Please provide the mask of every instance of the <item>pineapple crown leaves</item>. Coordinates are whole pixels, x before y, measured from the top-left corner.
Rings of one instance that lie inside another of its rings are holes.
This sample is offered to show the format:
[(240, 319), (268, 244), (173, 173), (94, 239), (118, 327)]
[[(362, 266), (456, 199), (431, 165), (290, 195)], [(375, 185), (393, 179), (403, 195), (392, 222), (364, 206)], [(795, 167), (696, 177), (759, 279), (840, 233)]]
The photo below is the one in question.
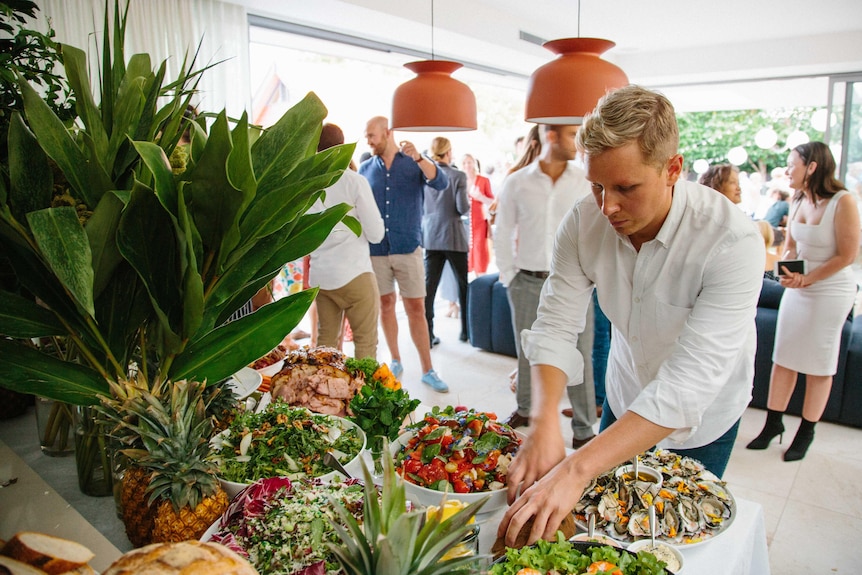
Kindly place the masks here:
[(150, 504), (160, 500), (170, 500), (177, 511), (186, 506), (194, 509), (204, 497), (215, 494), (219, 487), (214, 464), (206, 459), (209, 451), (208, 437), (213, 425), (206, 412), (206, 405), (203, 399), (205, 384), (187, 381), (156, 383), (155, 392), (139, 389), (124, 400), (103, 397), (99, 411), (104, 416), (140, 439), (144, 448), (122, 450), (124, 454), (135, 460), (137, 464), (153, 473), (148, 487)]
[[(392, 458), (384, 455), (384, 469), (382, 495), (378, 494), (371, 475), (362, 461), (365, 480), (363, 522), (362, 527), (339, 501), (330, 501), (344, 527), (335, 522), (334, 526), (342, 544), (327, 543), (328, 547), (335, 555), (347, 575), (435, 575), (462, 571), (466, 572), (475, 561), (476, 557), (462, 557), (440, 561), (446, 552), (465, 537), (470, 530), (468, 523), (486, 502), (486, 498), (472, 504), (442, 522), (438, 515), (425, 519), (422, 511), (406, 511), (406, 493), (403, 483), (397, 479)], [(388, 441), (383, 453), (389, 453)]]

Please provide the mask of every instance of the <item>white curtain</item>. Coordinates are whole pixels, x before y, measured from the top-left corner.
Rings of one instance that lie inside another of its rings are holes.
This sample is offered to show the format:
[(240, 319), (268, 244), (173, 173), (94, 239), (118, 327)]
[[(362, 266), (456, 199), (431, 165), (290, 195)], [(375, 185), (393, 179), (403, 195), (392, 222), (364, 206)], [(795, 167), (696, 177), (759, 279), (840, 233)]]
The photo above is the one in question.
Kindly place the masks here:
[[(219, 112), (225, 108), (231, 117), (237, 117), (250, 107), (248, 63), (248, 25), (245, 7), (213, 0), (131, 0), (128, 15), (125, 46), (126, 59), (136, 53), (150, 53), (153, 68), (157, 68), (163, 60), (167, 60), (166, 82), (177, 77), (186, 55), (191, 59), (201, 44), (195, 69), (223, 61), (204, 73), (198, 85), (199, 93), (191, 101), (202, 112)], [(46, 18), (50, 18), (58, 41), (86, 50), (90, 56), (91, 68), (100, 62), (105, 4), (105, 0), (38, 0), (39, 7), (37, 27), (42, 30), (47, 29)], [(99, 79), (94, 72), (90, 77), (94, 87)], [(112, 13), (114, 1), (108, 0)]]

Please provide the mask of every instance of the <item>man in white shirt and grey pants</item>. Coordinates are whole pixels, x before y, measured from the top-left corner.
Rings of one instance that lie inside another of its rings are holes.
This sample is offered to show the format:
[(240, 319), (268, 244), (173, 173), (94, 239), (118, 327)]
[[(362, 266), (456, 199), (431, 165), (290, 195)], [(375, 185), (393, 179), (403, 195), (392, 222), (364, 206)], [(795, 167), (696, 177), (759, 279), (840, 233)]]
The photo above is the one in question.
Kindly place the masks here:
[[(531, 407), (531, 372), (520, 339), (522, 331), (530, 328), (536, 319), (540, 293), (549, 272), (555, 237), (559, 224), (579, 199), (591, 193), (583, 171), (574, 164), (576, 126), (544, 126), (539, 127), (543, 144), (541, 155), (531, 164), (507, 176), (498, 199), (496, 222), (496, 259), (500, 274), (500, 280), (506, 287), (511, 308), (519, 361), (516, 388), (517, 409), (506, 422), (515, 427), (529, 424)], [(593, 426), (596, 420), (595, 394), (590, 358), (593, 338), (592, 319), (590, 315), (588, 328), (578, 341), (578, 347), (587, 359), (577, 379), (578, 384), (566, 388), (572, 407), (573, 448), (578, 448), (594, 437)], [(555, 422), (559, 418), (554, 414), (549, 416)]]
[[(655, 445), (695, 458), (720, 477), (729, 459), (740, 418), (751, 398), (756, 340), (755, 318), (765, 256), (757, 229), (745, 215), (714, 190), (680, 179), (684, 160), (678, 153), (679, 134), (673, 107), (663, 95), (635, 86), (628, 86), (605, 95), (578, 131), (577, 144), (585, 153), (586, 179), (591, 183), (592, 198), (583, 198), (566, 216), (557, 234), (549, 278), (544, 285), (537, 321), (522, 339), (532, 367), (536, 424), (508, 469), (508, 491), (510, 506), (497, 531), (511, 545), (530, 518), (535, 518), (527, 540), (550, 539), (592, 479)], [(598, 436), (567, 457), (558, 425), (546, 416), (555, 412), (564, 387), (582, 368), (582, 357), (575, 346), (594, 287), (613, 330), (607, 375), (607, 395)]]

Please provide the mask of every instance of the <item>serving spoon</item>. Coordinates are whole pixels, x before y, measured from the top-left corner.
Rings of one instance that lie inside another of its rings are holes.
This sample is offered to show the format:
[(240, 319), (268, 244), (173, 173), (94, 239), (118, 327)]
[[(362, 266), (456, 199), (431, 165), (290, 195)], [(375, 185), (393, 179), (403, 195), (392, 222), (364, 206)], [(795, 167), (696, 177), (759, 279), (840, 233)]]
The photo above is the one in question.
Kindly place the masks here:
[(656, 527), (655, 506), (651, 504), (648, 508), (648, 515), (649, 527), (651, 542), (651, 547), (654, 549), (656, 545), (655, 538), (656, 531)]
[(348, 479), (352, 479), (352, 476), (337, 459), (331, 452), (325, 452), (323, 456), (323, 463), (329, 467), (342, 474)]

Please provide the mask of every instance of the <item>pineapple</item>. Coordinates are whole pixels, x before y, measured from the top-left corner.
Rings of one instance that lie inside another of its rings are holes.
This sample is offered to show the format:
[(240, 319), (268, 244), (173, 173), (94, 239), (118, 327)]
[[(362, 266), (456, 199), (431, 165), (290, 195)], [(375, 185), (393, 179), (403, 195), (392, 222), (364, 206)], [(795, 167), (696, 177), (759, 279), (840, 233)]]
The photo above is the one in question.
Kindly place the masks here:
[(155, 510), (151, 541), (156, 542), (181, 541), (199, 538), (229, 505), (228, 497), (219, 485), (214, 464), (206, 460), (209, 450), (208, 438), (213, 425), (207, 416), (203, 399), (204, 383), (181, 381), (167, 384), (159, 393), (141, 392), (140, 398), (125, 403), (126, 414), (119, 423), (139, 437), (145, 449), (128, 449), (123, 451), (150, 475), (147, 488), (149, 507)]
[(122, 520), (129, 540), (136, 547), (141, 547), (152, 543), (152, 534), (155, 516), (155, 509), (151, 508), (147, 500), (147, 489), (149, 485), (151, 473), (140, 465), (131, 464), (124, 470), (121, 485), (121, 496)]
[[(362, 527), (339, 502), (333, 500), (333, 506), (347, 529), (334, 523), (343, 545), (327, 544), (336, 556), (346, 575), (441, 575), (445, 573), (476, 573), (476, 557), (443, 558), (446, 553), (463, 539), (471, 529), (468, 523), (485, 503), (487, 497), (465, 508), (446, 520), (440, 520), (441, 513), (425, 519), (422, 511), (406, 511), (406, 499), (404, 486), (396, 477), (392, 457), (384, 457), (384, 468), (382, 497), (379, 497), (370, 473), (362, 462), (365, 477), (364, 516)], [(390, 453), (387, 445), (383, 453)]]

